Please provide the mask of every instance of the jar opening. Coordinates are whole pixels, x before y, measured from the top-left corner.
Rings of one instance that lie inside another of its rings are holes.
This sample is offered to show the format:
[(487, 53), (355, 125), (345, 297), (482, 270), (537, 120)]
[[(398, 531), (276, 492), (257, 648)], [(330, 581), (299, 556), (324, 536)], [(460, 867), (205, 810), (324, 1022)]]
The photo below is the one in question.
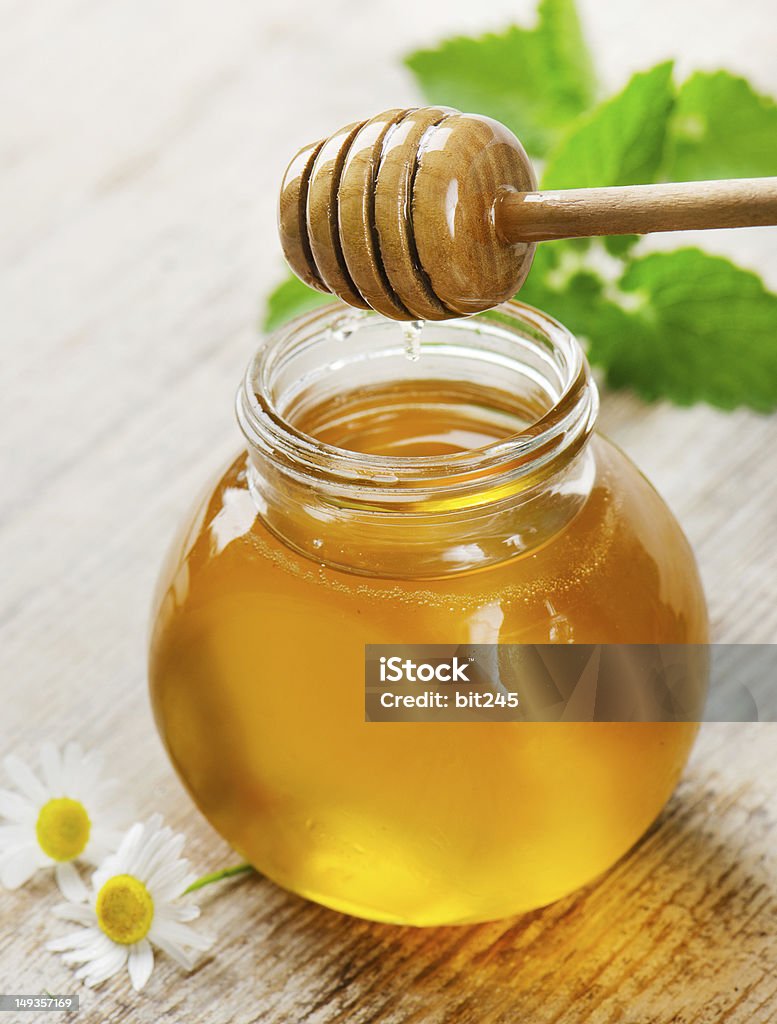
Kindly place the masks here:
[[(377, 314), (333, 305), (301, 317), (270, 335), (249, 368), (236, 402), (239, 422), (254, 456), (270, 460), (291, 478), (325, 490), (340, 503), (365, 508), (445, 509), (460, 501), (475, 506), (538, 484), (574, 459), (593, 428), (599, 403), (586, 360), (575, 338), (555, 320), (515, 300), (471, 318), (424, 324), (422, 330), (390, 321)], [(328, 443), (325, 426), (352, 395), (374, 396), (389, 384), (412, 405), (414, 394), (450, 406), (468, 401), (491, 426), (479, 443), (430, 454), (401, 454), (401, 446), (389, 454)]]

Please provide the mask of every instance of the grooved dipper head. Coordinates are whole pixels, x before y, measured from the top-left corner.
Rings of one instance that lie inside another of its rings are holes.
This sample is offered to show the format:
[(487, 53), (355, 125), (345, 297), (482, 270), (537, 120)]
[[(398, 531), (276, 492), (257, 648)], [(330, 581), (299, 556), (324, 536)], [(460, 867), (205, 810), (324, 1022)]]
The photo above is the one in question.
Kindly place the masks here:
[(510, 131), (495, 120), (442, 107), (388, 110), (367, 121), (351, 124), (326, 139), (302, 148), (290, 162), (282, 182), (279, 206), (279, 231), (284, 253), (294, 273), (314, 289), (334, 293), (353, 307), (372, 308), (394, 320), (441, 320), (473, 314), (497, 305), (517, 292), (529, 271), (535, 244), (506, 242), (496, 231), (493, 206), (503, 191), (535, 191), (535, 174), (522, 146)]

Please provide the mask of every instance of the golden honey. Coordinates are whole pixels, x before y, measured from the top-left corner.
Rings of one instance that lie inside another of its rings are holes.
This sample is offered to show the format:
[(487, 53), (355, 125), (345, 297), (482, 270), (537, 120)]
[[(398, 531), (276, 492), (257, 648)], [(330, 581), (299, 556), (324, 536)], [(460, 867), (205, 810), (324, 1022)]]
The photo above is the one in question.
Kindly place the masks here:
[(171, 758), (201, 811), (238, 852), (280, 885), (335, 909), (382, 921), (435, 925), (493, 919), (546, 904), (594, 878), (627, 851), (659, 813), (677, 782), (695, 735), (694, 723), (367, 722), (364, 713), (365, 644), (613, 643), (698, 643), (708, 639), (705, 603), (689, 545), (664, 502), (621, 452), (592, 431), (596, 393), (574, 339), (552, 321), (514, 303), (497, 315), (441, 326), (407, 359), (401, 341), (365, 313), (353, 330), (338, 330), (337, 313), (314, 314), (270, 341), (246, 381), (239, 405), (248, 447), (205, 494), (171, 552), (160, 582), (150, 658), (151, 691), (156, 718)]

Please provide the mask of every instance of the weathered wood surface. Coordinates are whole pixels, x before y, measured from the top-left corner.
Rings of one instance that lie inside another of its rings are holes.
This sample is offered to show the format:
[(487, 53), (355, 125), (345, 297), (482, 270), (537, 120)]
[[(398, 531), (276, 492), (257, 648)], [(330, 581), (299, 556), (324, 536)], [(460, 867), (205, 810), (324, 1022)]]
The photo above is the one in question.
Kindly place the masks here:
[[(358, 116), (416, 99), (394, 56), (448, 32), (495, 26), (529, 11), (529, 3), (419, 5), (412, 2), (268, 5), (206, 0), (62, 0), (31, 4), (3, 4), (0, 63), (3, 104), (0, 172), (3, 347), (0, 518), (0, 675), (3, 699), (0, 750), (30, 755), (45, 737), (75, 738), (104, 749), (144, 815), (156, 808), (189, 836), (188, 854), (202, 871), (231, 862), (230, 853), (193, 810), (167, 763), (153, 728), (145, 693), (144, 650), (150, 592), (167, 541), (196, 489), (239, 443), (231, 409), (234, 389), (254, 346), (260, 295), (282, 272), (274, 230), (275, 190), (286, 161), (298, 145)], [(458, 1022), (753, 1024), (777, 1020), (777, 725), (705, 726), (685, 779), (660, 822), (638, 848), (596, 885), (539, 913), (484, 927), (422, 931), (370, 925), (306, 904), (264, 881), (240, 880), (203, 893), (204, 921), (220, 935), (215, 951), (188, 979), (163, 957), (141, 997), (118, 978), (83, 999), (83, 1021), (311, 1022)], [(668, 497), (698, 552), (718, 640), (760, 642), (777, 640), (777, 418), (645, 406), (626, 396), (607, 395), (601, 421)], [(610, 85), (683, 43), (682, 68), (723, 63), (751, 73), (762, 88), (777, 92), (773, 11), (767, 0), (704, 4), (704, 32), (698, 33), (698, 4), (587, 1), (583, 6)], [(47, 918), (58, 895), (41, 879), (16, 894), (0, 894), (0, 992), (73, 991), (72, 975), (41, 944), (63, 926)], [(708, 239), (777, 278), (773, 231)]]

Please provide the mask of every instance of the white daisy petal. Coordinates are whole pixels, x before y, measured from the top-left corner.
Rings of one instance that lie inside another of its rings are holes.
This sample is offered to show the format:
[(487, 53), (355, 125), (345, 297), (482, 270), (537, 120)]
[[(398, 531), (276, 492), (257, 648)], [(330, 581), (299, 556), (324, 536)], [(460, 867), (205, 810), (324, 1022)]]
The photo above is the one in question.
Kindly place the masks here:
[(190, 875), (188, 871), (188, 863), (184, 861), (176, 861), (171, 864), (162, 865), (155, 871), (147, 877), (146, 883), (155, 901), (166, 901), (182, 894)]
[(154, 812), (148, 819), (147, 823), (149, 830), (156, 831), (163, 831), (167, 833), (172, 833), (172, 829), (168, 826), (164, 825), (163, 818), (160, 812)]
[(76, 973), (76, 977), (82, 979), (86, 987), (96, 987), (121, 970), (126, 962), (127, 958), (127, 947), (113, 944), (111, 950), (91, 963), (83, 965)]
[(35, 872), (39, 866), (35, 845), (30, 844), (18, 847), (6, 853), (0, 862), (0, 885), (7, 889), (16, 889), (25, 883)]
[(138, 877), (147, 877), (162, 864), (175, 860), (179, 857), (185, 840), (183, 836), (174, 834), (169, 827), (154, 828), (149, 820), (146, 832), (146, 836), (143, 849), (139, 851), (133, 868)]
[(3, 762), (5, 770), (12, 781), (25, 797), (39, 805), (44, 804), (50, 798), (46, 789), (32, 770), (23, 760), (15, 755), (7, 755)]
[(0, 849), (5, 850), (22, 845), (29, 841), (33, 833), (29, 825), (17, 824), (0, 825)]
[(154, 943), (160, 950), (168, 955), (187, 971), (193, 970), (197, 963), (198, 955), (189, 952), (179, 945), (158, 936), (154, 938)]
[(49, 867), (54, 863), (52, 860), (36, 843), (33, 854), (37, 868)]
[(51, 796), (62, 796), (62, 772), (62, 764), (59, 751), (53, 743), (45, 742), (41, 750), (41, 763), (45, 783)]
[(92, 940), (91, 942), (80, 947), (63, 952), (62, 961), (69, 966), (84, 964), (93, 962), (108, 954), (113, 947), (113, 942), (106, 946), (97, 940)]
[(63, 896), (72, 903), (80, 903), (85, 901), (89, 894), (87, 888), (74, 864), (70, 862), (61, 862), (56, 864), (55, 873), (58, 886)]
[(171, 903), (159, 910), (159, 914), (164, 920), (179, 921), (197, 921), (200, 915), (200, 907), (187, 903)]
[(129, 872), (137, 877), (145, 879), (149, 873), (160, 860), (164, 861), (166, 836), (161, 832), (149, 835), (149, 829), (145, 829), (143, 843), (137, 847), (132, 858), (127, 865)]
[(144, 939), (129, 947), (128, 968), (131, 981), (135, 990), (141, 990), (148, 980), (153, 970), (154, 958), (151, 944)]
[(91, 876), (91, 886), (96, 893), (102, 886), (106, 880), (114, 874), (120, 873), (114, 869), (112, 861), (115, 861), (115, 854), (105, 858), (96, 869)]
[(34, 864), (36, 870), (45, 867), (49, 867), (53, 865), (54, 861), (44, 853), (38, 845), (36, 840), (30, 838), (29, 832), (23, 839), (13, 847), (9, 847), (0, 854), (0, 864), (8, 857), (14, 856), (22, 847), (29, 852), (30, 861)]
[(145, 829), (143, 823), (137, 822), (126, 833), (114, 857), (116, 863), (124, 870), (133, 862), (143, 841)]
[(198, 877), (193, 873), (188, 873), (183, 880), (181, 889), (177, 896), (183, 896), (188, 894), (188, 891), (191, 885), (198, 881)]
[(96, 889), (100, 888), (112, 875), (128, 873), (128, 864), (134, 856), (134, 852), (143, 837), (143, 824), (136, 823), (125, 833), (117, 851), (105, 859), (93, 876), (93, 884)]
[(147, 884), (152, 888), (165, 891), (162, 899), (169, 901), (179, 896), (192, 880), (196, 880), (196, 876), (191, 872), (188, 860), (184, 859), (178, 859), (171, 862), (157, 864), (154, 869), (147, 877)]
[(85, 925), (93, 925), (95, 921), (95, 914), (93, 908), (86, 904), (80, 903), (66, 903), (55, 906), (52, 910), (52, 914), (60, 919), (74, 922)]
[(207, 951), (213, 944), (215, 937), (205, 933), (198, 932), (182, 922), (171, 920), (163, 915), (156, 914), (148, 936), (155, 942), (159, 936), (165, 940), (203, 952)]
[(80, 949), (92, 943), (104, 939), (108, 941), (106, 936), (95, 925), (94, 927), (84, 928), (50, 940), (46, 944), (46, 948), (51, 951), (58, 952), (63, 952), (71, 950)]
[(174, 857), (165, 859), (157, 858), (152, 865), (150, 870), (138, 875), (151, 890), (169, 889), (171, 880), (174, 888), (170, 891), (159, 897), (167, 901), (180, 894), (180, 885), (190, 874), (188, 861), (178, 860)]
[(0, 789), (0, 816), (15, 822), (27, 822), (34, 821), (37, 816), (36, 806), (22, 795), (9, 790)]

